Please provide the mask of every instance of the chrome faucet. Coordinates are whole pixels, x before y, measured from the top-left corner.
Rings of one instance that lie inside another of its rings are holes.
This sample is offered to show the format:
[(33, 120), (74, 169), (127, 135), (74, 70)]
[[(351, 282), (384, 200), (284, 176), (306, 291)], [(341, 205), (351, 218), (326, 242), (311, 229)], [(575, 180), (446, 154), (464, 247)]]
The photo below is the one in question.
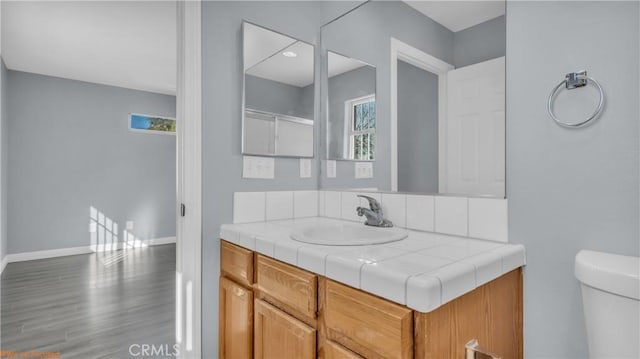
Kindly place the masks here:
[(374, 198), (368, 196), (362, 195), (357, 196), (368, 200), (370, 208), (357, 207), (357, 212), (358, 216), (365, 216), (366, 218), (365, 224), (370, 226), (381, 227), (393, 227), (393, 223), (387, 219), (385, 219), (382, 209), (378, 201)]

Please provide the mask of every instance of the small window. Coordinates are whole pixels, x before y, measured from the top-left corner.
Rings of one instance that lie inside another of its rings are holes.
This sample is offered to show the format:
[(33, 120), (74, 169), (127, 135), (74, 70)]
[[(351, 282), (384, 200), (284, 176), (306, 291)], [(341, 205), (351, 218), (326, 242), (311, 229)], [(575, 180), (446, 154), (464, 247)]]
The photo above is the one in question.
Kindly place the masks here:
[(346, 113), (348, 121), (348, 132), (349, 158), (356, 160), (373, 160), (375, 151), (375, 135), (376, 117), (375, 94), (363, 97), (346, 101)]
[(136, 114), (130, 114), (129, 128), (134, 131), (167, 134), (176, 134), (176, 121), (174, 118), (155, 116)]

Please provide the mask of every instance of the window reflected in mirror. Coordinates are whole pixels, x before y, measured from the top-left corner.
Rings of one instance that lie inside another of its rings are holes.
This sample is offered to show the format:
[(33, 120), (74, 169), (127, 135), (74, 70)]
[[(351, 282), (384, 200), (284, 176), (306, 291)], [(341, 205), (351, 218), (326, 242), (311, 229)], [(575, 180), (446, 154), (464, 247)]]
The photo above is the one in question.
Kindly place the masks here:
[(375, 159), (376, 141), (376, 71), (375, 67), (358, 60), (329, 51), (327, 56), (328, 62), (328, 103), (328, 155), (330, 159), (369, 161)]

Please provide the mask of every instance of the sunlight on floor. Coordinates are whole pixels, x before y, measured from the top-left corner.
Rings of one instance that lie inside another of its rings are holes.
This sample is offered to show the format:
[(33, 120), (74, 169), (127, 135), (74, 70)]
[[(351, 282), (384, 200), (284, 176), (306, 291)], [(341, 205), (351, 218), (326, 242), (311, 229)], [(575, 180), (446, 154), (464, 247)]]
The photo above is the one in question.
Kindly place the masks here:
[(109, 267), (121, 262), (130, 254), (129, 250), (133, 250), (141, 248), (145, 248), (148, 246), (145, 242), (127, 230), (124, 230), (122, 237), (123, 241), (119, 241), (119, 224), (93, 206), (90, 206), (90, 220), (89, 224), (90, 244), (91, 250), (97, 253), (104, 253), (99, 259), (105, 267)]

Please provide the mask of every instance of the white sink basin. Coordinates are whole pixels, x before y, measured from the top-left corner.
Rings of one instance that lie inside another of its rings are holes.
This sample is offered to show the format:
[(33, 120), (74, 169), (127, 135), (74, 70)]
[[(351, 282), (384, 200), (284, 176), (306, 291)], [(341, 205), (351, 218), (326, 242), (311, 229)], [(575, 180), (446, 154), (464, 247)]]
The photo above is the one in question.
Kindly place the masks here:
[(294, 240), (306, 243), (321, 245), (344, 246), (350, 246), (380, 244), (399, 241), (407, 237), (407, 232), (394, 228), (388, 228), (370, 227), (363, 224), (314, 224), (293, 231), (290, 237)]

